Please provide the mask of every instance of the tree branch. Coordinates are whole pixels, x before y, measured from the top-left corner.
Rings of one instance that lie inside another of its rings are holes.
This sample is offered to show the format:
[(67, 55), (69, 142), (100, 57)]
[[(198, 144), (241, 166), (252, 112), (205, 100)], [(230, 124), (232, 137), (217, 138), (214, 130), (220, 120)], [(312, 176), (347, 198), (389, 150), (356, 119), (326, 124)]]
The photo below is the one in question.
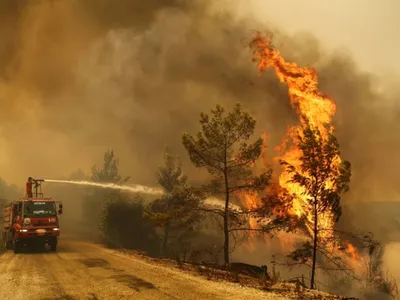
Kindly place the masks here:
[[(219, 167), (220, 166), (215, 165), (211, 162), (210, 162), (204, 158), (196, 148), (194, 145), (192, 148), (191, 146), (191, 150), (202, 159), (206, 167), (210, 167), (218, 171), (223, 172), (223, 168)], [(216, 159), (212, 157), (209, 158), (218, 162), (221, 162)]]

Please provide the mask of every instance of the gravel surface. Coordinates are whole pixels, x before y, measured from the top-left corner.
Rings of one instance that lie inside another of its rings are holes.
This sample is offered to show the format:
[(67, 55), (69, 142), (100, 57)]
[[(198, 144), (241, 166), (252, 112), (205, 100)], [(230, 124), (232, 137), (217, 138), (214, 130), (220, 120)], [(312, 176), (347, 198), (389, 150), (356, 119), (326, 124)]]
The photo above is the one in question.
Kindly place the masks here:
[(11, 250), (0, 256), (0, 299), (20, 300), (45, 300), (102, 299), (190, 299), (209, 300), (228, 299), (232, 300), (269, 299), (289, 299), (282, 296), (226, 282), (213, 282), (200, 277), (191, 275), (169, 267), (153, 264), (138, 257), (123, 255), (117, 251), (106, 249), (99, 245), (82, 242), (61, 240), (59, 244), (59, 249), (57, 253), (44, 252), (38, 253), (27, 252), (15, 255)]

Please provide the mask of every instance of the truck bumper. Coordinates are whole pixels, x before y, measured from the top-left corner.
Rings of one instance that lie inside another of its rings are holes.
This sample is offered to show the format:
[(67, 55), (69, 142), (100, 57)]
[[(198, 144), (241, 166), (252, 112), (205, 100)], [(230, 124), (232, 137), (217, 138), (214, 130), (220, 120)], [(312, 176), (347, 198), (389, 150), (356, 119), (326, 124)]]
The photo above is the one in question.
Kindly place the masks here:
[(57, 237), (53, 237), (49, 236), (47, 237), (38, 237), (22, 238), (16, 239), (15, 242), (19, 244), (21, 246), (29, 246), (27, 247), (36, 246), (34, 247), (38, 246), (41, 247), (47, 244), (48, 245), (57, 245), (58, 241)]
[(44, 243), (54, 243), (58, 238), (60, 234), (59, 231), (47, 231), (44, 233), (39, 233), (35, 231), (31, 232), (18, 232), (18, 233), (15, 237), (16, 242), (21, 242), (19, 243), (28, 244), (37, 242)]

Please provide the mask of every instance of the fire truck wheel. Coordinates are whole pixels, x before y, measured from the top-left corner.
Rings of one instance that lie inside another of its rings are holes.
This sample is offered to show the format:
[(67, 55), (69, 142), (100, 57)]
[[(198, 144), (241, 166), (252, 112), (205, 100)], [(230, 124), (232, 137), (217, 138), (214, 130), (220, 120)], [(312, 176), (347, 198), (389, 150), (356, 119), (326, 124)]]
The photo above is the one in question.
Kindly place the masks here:
[(16, 254), (21, 252), (21, 243), (19, 242), (14, 241), (14, 253)]
[(9, 250), (10, 248), (10, 244), (8, 236), (8, 232), (4, 231), (3, 233), (2, 240), (4, 249)]
[(53, 241), (50, 243), (50, 250), (52, 251), (56, 251), (57, 249), (57, 240)]
[(8, 250), (11, 250), (13, 247), (12, 242), (8, 241), (6, 241), (6, 246), (4, 247)]

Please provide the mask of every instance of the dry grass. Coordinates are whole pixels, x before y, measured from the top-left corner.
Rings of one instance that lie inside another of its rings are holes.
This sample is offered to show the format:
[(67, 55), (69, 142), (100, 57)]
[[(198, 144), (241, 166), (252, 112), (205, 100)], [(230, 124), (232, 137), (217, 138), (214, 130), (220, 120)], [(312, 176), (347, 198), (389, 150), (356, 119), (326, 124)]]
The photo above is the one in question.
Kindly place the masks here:
[(222, 281), (236, 283), (246, 287), (254, 288), (271, 292), (285, 296), (288, 299), (330, 299), (335, 300), (356, 299), (338, 296), (319, 291), (307, 289), (298, 283), (288, 283), (280, 282), (278, 277), (271, 279), (261, 275), (257, 276), (251, 276), (237, 272), (230, 272), (226, 267), (209, 264), (195, 264), (181, 261), (178, 259), (174, 260), (168, 259), (160, 259), (148, 257), (142, 253), (138, 253), (134, 251), (121, 250), (123, 253), (137, 256), (148, 262), (172, 268), (175, 268), (192, 275), (201, 276), (208, 280), (217, 281)]

